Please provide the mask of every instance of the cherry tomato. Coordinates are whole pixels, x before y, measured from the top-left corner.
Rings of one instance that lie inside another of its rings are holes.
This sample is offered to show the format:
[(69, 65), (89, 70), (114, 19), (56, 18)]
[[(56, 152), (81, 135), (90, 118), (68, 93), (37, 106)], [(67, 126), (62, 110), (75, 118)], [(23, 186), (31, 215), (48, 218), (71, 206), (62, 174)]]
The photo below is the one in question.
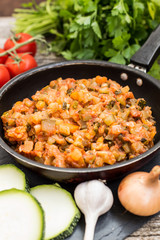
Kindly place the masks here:
[[(34, 42), (36, 41), (32, 42), (21, 47), (16, 50), (17, 53), (27, 53), (33, 55), (31, 56), (35, 56), (37, 48), (36, 42)], [(22, 43), (26, 41), (32, 37), (30, 34), (24, 33), (17, 33), (17, 35), (16, 33), (14, 37), (13, 35), (14, 40), (18, 43)], [(15, 44), (12, 39), (13, 38), (8, 38), (10, 39), (7, 39), (4, 45), (4, 49), (7, 50), (15, 46)]]
[(4, 65), (0, 64), (0, 87), (1, 87), (7, 82), (10, 80), (10, 75), (8, 70)]
[(37, 64), (34, 58), (34, 57), (29, 54), (28, 54), (21, 53), (17, 54), (17, 56), (12, 56), (8, 57), (8, 58), (5, 63), (5, 64), (9, 71), (12, 77), (16, 76), (17, 75), (35, 67), (37, 67)]
[[(0, 57), (0, 64), (1, 64), (5, 63), (6, 59), (7, 61), (8, 55), (3, 55), (5, 56)], [(1, 48), (0, 49), (0, 54), (4, 52), (5, 52), (5, 50)]]

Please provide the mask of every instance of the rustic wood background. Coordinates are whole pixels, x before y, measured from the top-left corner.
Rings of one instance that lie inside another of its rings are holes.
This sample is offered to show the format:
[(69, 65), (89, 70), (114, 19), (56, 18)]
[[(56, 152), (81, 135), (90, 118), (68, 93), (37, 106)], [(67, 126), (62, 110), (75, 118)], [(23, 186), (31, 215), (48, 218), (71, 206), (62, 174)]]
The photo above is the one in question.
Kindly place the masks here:
[[(124, 240), (160, 240), (160, 214), (155, 217), (154, 217), (139, 229)], [(9, 17), (0, 17), (0, 47), (3, 47), (3, 45), (7, 37), (10, 36), (10, 29), (14, 21), (13, 18)], [(55, 62), (59, 60), (54, 54), (52, 54), (48, 56), (43, 55), (39, 53), (37, 53), (36, 56), (36, 60), (39, 66), (45, 64), (52, 62)], [(4, 1), (0, 0), (0, 6), (2, 1), (3, 2)], [(7, 3), (7, 1), (10, 2), (9, 0), (5, 0)]]
[[(31, 0), (0, 0), (0, 17), (5, 16), (11, 16), (13, 14), (14, 8), (16, 8), (20, 7), (22, 3), (27, 3), (33, 1)], [(36, 0), (37, 4), (38, 3), (42, 2), (42, 0)]]

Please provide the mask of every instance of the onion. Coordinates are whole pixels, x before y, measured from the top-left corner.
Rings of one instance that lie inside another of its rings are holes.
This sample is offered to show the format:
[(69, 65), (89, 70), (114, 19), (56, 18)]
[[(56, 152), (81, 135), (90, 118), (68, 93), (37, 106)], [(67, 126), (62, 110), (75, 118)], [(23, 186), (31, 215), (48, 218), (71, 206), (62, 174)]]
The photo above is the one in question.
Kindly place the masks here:
[(159, 178), (160, 172), (160, 166), (156, 165), (158, 166), (154, 166), (152, 170), (148, 173), (149, 172), (138, 172), (132, 173), (127, 176), (121, 181), (119, 186), (118, 189), (118, 196), (121, 203), (125, 209), (132, 213), (136, 215), (143, 216), (149, 216), (154, 214), (160, 211), (160, 182)]

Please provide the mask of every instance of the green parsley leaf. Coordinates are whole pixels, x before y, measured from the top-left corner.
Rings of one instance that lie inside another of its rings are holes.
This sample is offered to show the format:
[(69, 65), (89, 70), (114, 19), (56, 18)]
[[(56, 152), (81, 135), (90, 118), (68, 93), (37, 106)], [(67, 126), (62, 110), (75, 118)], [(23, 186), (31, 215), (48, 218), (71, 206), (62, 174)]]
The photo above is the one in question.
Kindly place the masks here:
[(109, 62), (112, 62), (120, 64), (126, 64), (126, 61), (124, 57), (119, 53), (116, 54), (116, 55), (109, 59)]
[(102, 38), (101, 31), (99, 25), (97, 21), (94, 21), (91, 25), (93, 29), (93, 30), (97, 36), (97, 37), (101, 39)]
[[(51, 41), (51, 50), (58, 55), (64, 56), (63, 57), (68, 60), (77, 59), (95, 59), (107, 60), (122, 64), (128, 64), (132, 55), (139, 49), (152, 31), (160, 24), (160, 0), (88, 0), (45, 0), (41, 3), (37, 5), (35, 1), (23, 4), (21, 9), (14, 9), (15, 25), (13, 30), (18, 33), (23, 32), (29, 33), (33, 35), (41, 34), (47, 37), (49, 36)], [(160, 66), (157, 59), (149, 73), (150, 74), (158, 79), (160, 75)]]

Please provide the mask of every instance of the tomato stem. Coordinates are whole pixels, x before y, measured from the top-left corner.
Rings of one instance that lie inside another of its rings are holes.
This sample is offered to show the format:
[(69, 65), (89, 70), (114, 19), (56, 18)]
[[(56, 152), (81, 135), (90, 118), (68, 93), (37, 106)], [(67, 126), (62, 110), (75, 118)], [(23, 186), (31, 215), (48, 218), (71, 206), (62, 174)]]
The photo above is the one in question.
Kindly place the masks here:
[(40, 41), (46, 43), (46, 41), (42, 35), (39, 35), (35, 36), (31, 38), (24, 42), (20, 43), (18, 43), (16, 42), (14, 47), (11, 48), (7, 50), (2, 53), (0, 53), (0, 57), (4, 56), (8, 54), (11, 54), (12, 56), (12, 52), (13, 52), (17, 49), (21, 47), (34, 41)]

